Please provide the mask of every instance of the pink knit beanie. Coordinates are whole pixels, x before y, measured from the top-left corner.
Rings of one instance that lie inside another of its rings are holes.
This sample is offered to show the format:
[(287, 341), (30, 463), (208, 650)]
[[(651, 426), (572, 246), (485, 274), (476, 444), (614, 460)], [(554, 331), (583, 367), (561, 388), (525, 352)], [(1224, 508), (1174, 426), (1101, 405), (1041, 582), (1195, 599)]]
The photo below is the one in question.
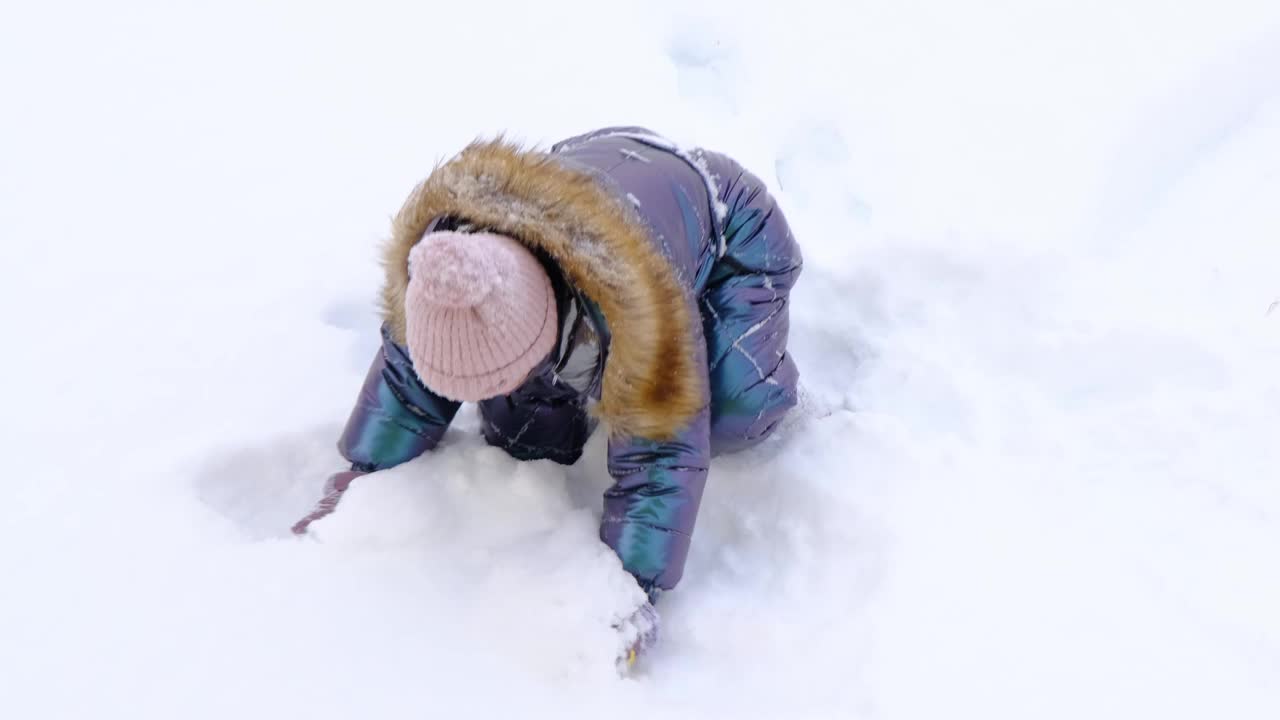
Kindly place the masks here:
[(443, 231), (429, 233), (409, 252), (409, 282), (405, 298), (407, 349), (419, 378), (434, 392), (451, 400), (473, 402), (511, 393), (552, 350), (557, 336), (557, 310), (551, 281), (536, 257), (516, 240), (499, 234)]

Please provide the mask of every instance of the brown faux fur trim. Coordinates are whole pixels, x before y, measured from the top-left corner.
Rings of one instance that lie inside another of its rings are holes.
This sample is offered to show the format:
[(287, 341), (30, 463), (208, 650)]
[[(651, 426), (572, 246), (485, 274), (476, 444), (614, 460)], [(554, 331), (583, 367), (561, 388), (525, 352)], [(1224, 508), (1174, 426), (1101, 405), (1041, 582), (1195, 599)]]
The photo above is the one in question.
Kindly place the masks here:
[(597, 414), (617, 433), (658, 440), (669, 439), (686, 426), (704, 404), (703, 374), (694, 364), (691, 302), (667, 260), (654, 249), (640, 220), (588, 176), (559, 164), (551, 154), (525, 150), (500, 139), (488, 142), (477, 141), (435, 171), (413, 191), (393, 221), (393, 235), (385, 250), (386, 283), (382, 294), (383, 314), (398, 342), (405, 342), (404, 298), (408, 282), (407, 262), (411, 248), (421, 239), (432, 219), (451, 216), (509, 236), (547, 253), (563, 270), (568, 280), (599, 305), (609, 327), (611, 339)]

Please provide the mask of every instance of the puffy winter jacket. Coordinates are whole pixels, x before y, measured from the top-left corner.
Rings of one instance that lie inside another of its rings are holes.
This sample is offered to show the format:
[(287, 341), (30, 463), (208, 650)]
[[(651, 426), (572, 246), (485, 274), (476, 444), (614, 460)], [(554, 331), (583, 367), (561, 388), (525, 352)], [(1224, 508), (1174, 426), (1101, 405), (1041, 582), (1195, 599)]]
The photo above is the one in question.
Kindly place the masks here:
[(608, 469), (616, 483), (605, 493), (601, 535), (649, 594), (674, 587), (681, 578), (712, 454), (745, 448), (767, 436), (796, 401), (797, 370), (787, 350), (789, 292), (801, 271), (801, 254), (783, 215), (761, 181), (725, 155), (697, 149), (685, 150), (641, 128), (610, 128), (560, 142), (548, 152), (527, 151), (501, 141), (475, 143), (434, 171), (410, 196), (396, 218), (386, 253), (383, 341), (339, 445), (356, 470), (374, 471), (403, 463), (436, 446), (460, 406), (423, 386), (404, 347), (404, 306), (408, 253), (427, 231), (474, 226), (520, 239), (545, 262), (557, 291), (560, 344), (516, 392), (480, 403), (485, 438), (518, 458), (576, 462), (598, 417), (609, 426)]

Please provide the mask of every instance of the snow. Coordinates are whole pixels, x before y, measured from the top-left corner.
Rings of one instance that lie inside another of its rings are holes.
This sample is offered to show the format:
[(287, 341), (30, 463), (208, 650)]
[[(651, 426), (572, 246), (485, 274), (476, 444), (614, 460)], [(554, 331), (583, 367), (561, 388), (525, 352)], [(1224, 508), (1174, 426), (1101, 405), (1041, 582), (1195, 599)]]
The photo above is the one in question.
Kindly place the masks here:
[[(213, 718), (485, 716), (923, 718), (1274, 718), (1280, 715), (1280, 312), (1280, 96), (1280, 5), (1262, 2), (794, 3), (655, 3), (606, 11), (597, 3), (362, 4), (348, 8), (236, 0), (208, 7), (176, 3), (32, 3), (8, 8), (0, 28), (0, 307), (10, 340), (0, 375), (8, 482), (0, 510), (0, 716), (21, 718)], [(479, 440), (476, 414), (466, 411), (438, 453), (359, 482), (310, 540), (287, 534), (340, 462), (333, 445), (376, 344), (377, 242), (413, 184), (473, 138), (501, 132), (542, 145), (606, 124), (635, 124), (732, 154), (775, 186), (808, 261), (792, 307), (792, 347), (804, 379), (803, 405), (765, 447), (715, 461), (684, 583), (661, 601), (662, 640), (630, 679), (615, 676), (616, 621), (634, 608), (639, 591), (595, 537), (604, 478), (601, 437), (576, 467), (516, 463)]]

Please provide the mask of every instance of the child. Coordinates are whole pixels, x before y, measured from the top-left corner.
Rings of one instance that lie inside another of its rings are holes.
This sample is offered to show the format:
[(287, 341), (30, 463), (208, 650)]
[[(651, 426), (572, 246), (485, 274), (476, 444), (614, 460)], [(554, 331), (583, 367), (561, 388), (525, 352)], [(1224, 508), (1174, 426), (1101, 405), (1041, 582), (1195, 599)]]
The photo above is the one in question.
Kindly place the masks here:
[[(354, 477), (404, 463), (435, 447), (463, 401), (478, 403), (485, 439), (517, 458), (574, 463), (599, 418), (609, 427), (608, 470), (616, 482), (605, 494), (600, 534), (653, 602), (681, 578), (712, 455), (747, 448), (769, 435), (796, 401), (797, 370), (787, 351), (789, 293), (801, 270), (801, 255), (784, 217), (761, 181), (724, 155), (696, 149), (687, 151), (641, 128), (609, 128), (561, 142), (547, 152), (526, 151), (500, 140), (473, 144), (434, 171), (411, 195), (394, 220), (392, 237), (385, 250), (382, 343), (339, 444), (352, 469), (332, 477), (319, 507), (293, 529), (298, 534), (334, 508)], [(643, 637), (627, 659), (652, 640), (656, 617), (650, 603), (636, 614)]]

